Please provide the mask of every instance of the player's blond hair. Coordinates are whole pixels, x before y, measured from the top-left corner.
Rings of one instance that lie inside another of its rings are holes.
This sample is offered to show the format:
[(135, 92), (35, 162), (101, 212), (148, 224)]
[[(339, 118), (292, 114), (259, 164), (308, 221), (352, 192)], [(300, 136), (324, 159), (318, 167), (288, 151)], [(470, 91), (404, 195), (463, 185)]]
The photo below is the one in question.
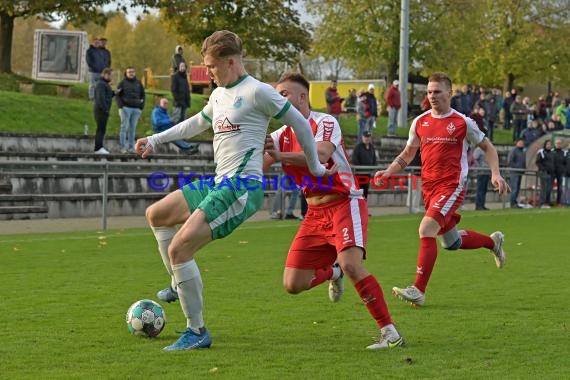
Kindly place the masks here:
[(430, 74), (428, 78), (428, 82), (435, 82), (444, 83), (447, 87), (447, 88), (451, 90), (452, 86), (452, 82), (450, 78), (446, 73), (442, 72), (435, 72)]
[(201, 55), (204, 56), (209, 55), (215, 58), (223, 58), (235, 55), (242, 55), (242, 41), (237, 34), (226, 30), (221, 30), (215, 32), (204, 40), (201, 50)]

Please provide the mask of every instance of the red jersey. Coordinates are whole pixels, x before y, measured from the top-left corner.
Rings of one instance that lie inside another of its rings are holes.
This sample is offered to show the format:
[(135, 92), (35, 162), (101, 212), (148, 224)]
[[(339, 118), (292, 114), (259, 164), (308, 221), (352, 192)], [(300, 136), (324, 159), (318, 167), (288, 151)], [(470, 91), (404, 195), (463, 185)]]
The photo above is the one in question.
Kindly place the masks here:
[(467, 150), (470, 144), (475, 145), (479, 144), (485, 136), (473, 120), (452, 109), (445, 115), (433, 115), (430, 109), (413, 120), (409, 133), (407, 145), (420, 148), (422, 167), (421, 175), (422, 179), (422, 185), (431, 188), (435, 186), (457, 187), (465, 184), (468, 172)]
[[(330, 141), (336, 148), (325, 166), (329, 168), (336, 162), (339, 166), (338, 172), (334, 176), (318, 178), (312, 175), (306, 166), (296, 166), (288, 164), (281, 164), (286, 175), (291, 176), (295, 183), (302, 188), (305, 195), (316, 194), (336, 193), (346, 195), (352, 197), (362, 197), (362, 190), (360, 190), (351, 169), (347, 152), (345, 148), (342, 133), (338, 122), (335, 118), (328, 114), (311, 111), (308, 119), (316, 142), (323, 141)], [(292, 128), (287, 126), (284, 126), (270, 134), (276, 148), (281, 152), (303, 152), (302, 148), (298, 141)]]

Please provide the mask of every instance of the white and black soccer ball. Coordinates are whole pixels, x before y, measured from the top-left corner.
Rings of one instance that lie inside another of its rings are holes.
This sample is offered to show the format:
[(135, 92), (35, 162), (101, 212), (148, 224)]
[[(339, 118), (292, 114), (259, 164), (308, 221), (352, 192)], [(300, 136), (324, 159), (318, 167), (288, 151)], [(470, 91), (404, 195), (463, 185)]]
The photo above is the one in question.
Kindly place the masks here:
[(131, 305), (126, 314), (126, 321), (128, 329), (131, 334), (152, 337), (158, 336), (165, 326), (166, 322), (165, 314), (163, 308), (155, 301), (144, 299), (136, 302)]

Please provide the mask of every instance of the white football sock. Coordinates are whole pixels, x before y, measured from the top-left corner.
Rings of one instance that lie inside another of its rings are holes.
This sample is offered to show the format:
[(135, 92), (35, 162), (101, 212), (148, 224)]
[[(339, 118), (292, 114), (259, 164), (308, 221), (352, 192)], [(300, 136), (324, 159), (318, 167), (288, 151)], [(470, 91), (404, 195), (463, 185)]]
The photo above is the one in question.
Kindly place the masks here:
[(204, 327), (204, 323), (202, 311), (203, 309), (203, 300), (202, 293), (203, 285), (200, 272), (195, 260), (192, 260), (184, 263), (172, 265), (174, 276), (176, 280), (177, 288), (179, 299), (183, 312), (187, 319), (187, 326), (199, 334), (200, 328)]
[(158, 243), (158, 247), (161, 257), (166, 268), (171, 277), (171, 286), (173, 290), (176, 290), (176, 283), (173, 276), (173, 272), (172, 268), (168, 254), (168, 248), (173, 238), (177, 231), (176, 227), (151, 227), (152, 230)]
[(330, 280), (336, 280), (340, 277), (342, 272), (340, 266), (334, 265), (332, 267), (332, 275)]

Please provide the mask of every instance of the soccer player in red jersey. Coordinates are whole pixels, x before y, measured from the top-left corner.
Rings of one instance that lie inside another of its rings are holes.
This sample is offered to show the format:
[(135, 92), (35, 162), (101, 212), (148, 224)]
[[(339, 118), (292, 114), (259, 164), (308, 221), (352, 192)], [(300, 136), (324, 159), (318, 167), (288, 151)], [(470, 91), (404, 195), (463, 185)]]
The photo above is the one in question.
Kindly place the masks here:
[(487, 248), (493, 253), (497, 268), (505, 266), (506, 256), (503, 250), (504, 235), (498, 231), (488, 236), (472, 230), (458, 230), (457, 226), (461, 217), (456, 212), (463, 202), (468, 171), (467, 156), (468, 144), (477, 145), (485, 152), (485, 158), (491, 170), (491, 182), (495, 190), (502, 194), (510, 191), (509, 186), (500, 174), (497, 150), (479, 129), (474, 121), (450, 107), (451, 91), (452, 87), (451, 80), (445, 73), (432, 73), (428, 79), (427, 95), (431, 108), (413, 120), (406, 147), (386, 170), (377, 172), (373, 180), (380, 186), (387, 178), (405, 168), (414, 157), (419, 147), (421, 154), (422, 167), (421, 178), (426, 212), (419, 226), (420, 245), (415, 283), (407, 288), (394, 287), (392, 291), (394, 295), (416, 306), (422, 306), (425, 301), (425, 291), (437, 257), (436, 237), (439, 236), (444, 249), (450, 250)]
[(391, 348), (405, 345), (404, 340), (393, 325), (379, 282), (363, 266), (367, 234), (368, 213), (367, 204), (351, 170), (338, 121), (330, 115), (312, 111), (309, 106), (309, 83), (301, 74), (284, 74), (276, 87), (277, 91), (299, 110), (304, 117), (308, 119), (314, 134), (320, 162), (335, 174), (329, 177), (314, 177), (308, 170), (305, 157), (294, 132), (289, 126), (284, 126), (267, 137), (264, 170), (276, 162), (281, 162), (284, 172), (302, 188), (308, 204), (308, 211), (293, 241), (286, 260), (283, 278), (284, 287), (289, 293), (298, 294), (329, 280), (329, 298), (336, 303), (344, 291), (342, 276), (346, 275), (350, 279), (368, 310), (380, 328), (378, 339), (366, 348), (371, 349)]

